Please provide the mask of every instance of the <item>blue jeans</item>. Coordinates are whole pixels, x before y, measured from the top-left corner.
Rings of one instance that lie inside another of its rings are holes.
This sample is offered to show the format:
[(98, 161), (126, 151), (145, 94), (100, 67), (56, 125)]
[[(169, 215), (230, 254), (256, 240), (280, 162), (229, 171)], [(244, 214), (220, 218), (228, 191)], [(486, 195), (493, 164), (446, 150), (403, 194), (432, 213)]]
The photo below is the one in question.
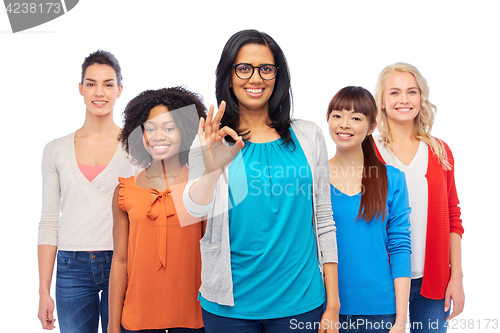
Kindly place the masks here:
[(388, 314), (386, 315), (339, 315), (339, 333), (388, 333), (394, 324), (396, 319), (396, 314)]
[[(169, 328), (167, 333), (205, 333), (205, 329), (203, 328), (196, 329), (184, 328)], [(133, 331), (127, 330), (122, 327), (121, 328), (121, 333), (133, 333), (137, 332), (144, 333), (165, 333), (165, 329), (149, 329), (145, 330)]]
[(446, 319), (450, 313), (449, 309), (446, 313), (444, 310), (444, 298), (440, 300), (434, 300), (423, 297), (420, 293), (422, 278), (417, 279), (412, 279), (409, 299), (410, 331), (412, 333), (416, 332), (433, 333), (445, 333), (448, 327), (445, 327)]
[(207, 333), (262, 333), (292, 333), (297, 331), (313, 333), (317, 333), (323, 313), (323, 305), (313, 310), (299, 315), (287, 317), (272, 319), (259, 320), (241, 319), (218, 316), (208, 312), (202, 309), (203, 319)]
[(113, 252), (109, 251), (87, 252), (83, 251), (58, 251), (57, 256), (56, 299), (58, 318), (61, 333), (98, 333), (99, 317), (101, 317), (101, 326), (103, 332), (107, 332), (108, 318), (108, 286), (111, 263)]

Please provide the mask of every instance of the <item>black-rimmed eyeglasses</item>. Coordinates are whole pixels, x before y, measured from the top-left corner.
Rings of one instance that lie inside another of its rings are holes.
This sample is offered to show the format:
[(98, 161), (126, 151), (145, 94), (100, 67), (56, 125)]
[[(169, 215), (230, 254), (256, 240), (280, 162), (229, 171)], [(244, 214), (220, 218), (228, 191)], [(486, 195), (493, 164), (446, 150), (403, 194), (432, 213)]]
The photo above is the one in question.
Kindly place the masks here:
[(254, 66), (250, 64), (246, 63), (241, 63), (237, 64), (233, 64), (232, 67), (235, 68), (235, 72), (238, 77), (243, 80), (250, 79), (254, 73), (254, 69), (259, 69), (258, 72), (260, 76), (263, 80), (271, 80), (275, 78), (277, 74), (278, 67), (272, 64), (263, 64), (259, 66)]

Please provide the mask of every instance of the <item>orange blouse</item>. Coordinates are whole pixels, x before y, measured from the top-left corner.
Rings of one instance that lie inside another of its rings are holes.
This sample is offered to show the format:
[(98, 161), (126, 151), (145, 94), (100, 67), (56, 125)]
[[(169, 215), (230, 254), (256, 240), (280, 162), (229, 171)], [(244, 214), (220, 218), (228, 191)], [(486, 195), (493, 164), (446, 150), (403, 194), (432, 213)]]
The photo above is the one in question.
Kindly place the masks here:
[[(128, 330), (163, 329), (176, 327), (193, 328), (203, 328), (201, 308), (197, 298), (201, 280), (200, 240), (202, 235), (201, 219), (193, 217), (185, 210), (182, 195), (188, 179), (188, 169), (184, 166), (181, 173), (169, 188), (163, 191), (142, 188), (137, 185), (134, 177), (119, 178), (119, 207), (128, 213), (129, 223), (128, 259), (127, 264), (128, 283), (122, 313), (122, 326)], [(154, 201), (151, 194), (156, 194)]]

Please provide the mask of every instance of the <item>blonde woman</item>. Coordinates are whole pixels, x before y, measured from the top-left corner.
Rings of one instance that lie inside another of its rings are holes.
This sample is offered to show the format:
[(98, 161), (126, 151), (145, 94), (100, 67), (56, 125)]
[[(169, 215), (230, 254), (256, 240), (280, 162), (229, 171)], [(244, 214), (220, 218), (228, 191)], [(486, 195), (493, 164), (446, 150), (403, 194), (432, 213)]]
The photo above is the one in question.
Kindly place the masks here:
[[(429, 101), (429, 90), (426, 80), (414, 66), (404, 63), (398, 63), (386, 67), (380, 74), (376, 88), (376, 101), (379, 112), (377, 119), (380, 135), (376, 137), (376, 147), (383, 161), (404, 171), (406, 176), (412, 212), (410, 216), (412, 251), (412, 278), (410, 294), (410, 316), (411, 332), (446, 332), (446, 321), (462, 313), (465, 299), (462, 280), (461, 247), (461, 238), (463, 231), (458, 198), (454, 178), (454, 161), (451, 151), (445, 142), (430, 135), (437, 107)], [(449, 310), (453, 300), (453, 313)]]

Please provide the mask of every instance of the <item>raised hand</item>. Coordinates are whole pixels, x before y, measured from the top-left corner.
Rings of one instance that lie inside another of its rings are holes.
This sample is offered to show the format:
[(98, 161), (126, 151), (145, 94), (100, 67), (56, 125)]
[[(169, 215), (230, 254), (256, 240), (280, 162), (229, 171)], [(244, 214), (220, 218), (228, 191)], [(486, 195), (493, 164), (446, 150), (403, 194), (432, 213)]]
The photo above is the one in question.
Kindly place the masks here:
[[(235, 130), (225, 126), (219, 130), (219, 126), (225, 110), (226, 103), (222, 101), (218, 111), (214, 118), (214, 105), (210, 106), (206, 121), (201, 117), (198, 132), (198, 136), (202, 147), (204, 163), (206, 171), (211, 172), (221, 169), (222, 170), (227, 166), (244, 146), (243, 138), (239, 136)], [(228, 135), (230, 136), (235, 140), (235, 144), (230, 146), (223, 143), (223, 138)]]

